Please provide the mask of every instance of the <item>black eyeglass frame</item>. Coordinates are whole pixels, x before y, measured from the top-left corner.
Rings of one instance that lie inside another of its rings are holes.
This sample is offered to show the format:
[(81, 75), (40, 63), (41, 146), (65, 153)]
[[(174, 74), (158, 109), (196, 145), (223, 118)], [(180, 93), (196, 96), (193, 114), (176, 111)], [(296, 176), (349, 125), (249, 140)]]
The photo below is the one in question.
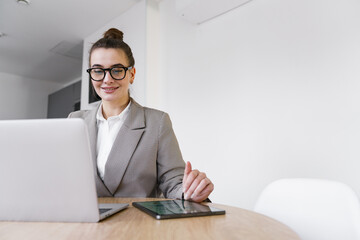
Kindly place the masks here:
[[(106, 68), (101, 68), (97, 67), (93, 68), (90, 68), (86, 70), (89, 74), (90, 79), (94, 81), (103, 81), (106, 75), (106, 71), (108, 71), (111, 77), (115, 80), (121, 80), (125, 78), (126, 76), (127, 70), (129, 70), (133, 68), (133, 66), (126, 67), (120, 66), (116, 66), (118, 67)], [(125, 72), (124, 77), (120, 78), (121, 79), (113, 77), (112, 73), (111, 73), (114, 68), (120, 68), (124, 69)], [(96, 80), (92, 78), (91, 73), (90, 73), (93, 69), (97, 69), (102, 70), (104, 74), (103, 73), (103, 78), (99, 80)]]

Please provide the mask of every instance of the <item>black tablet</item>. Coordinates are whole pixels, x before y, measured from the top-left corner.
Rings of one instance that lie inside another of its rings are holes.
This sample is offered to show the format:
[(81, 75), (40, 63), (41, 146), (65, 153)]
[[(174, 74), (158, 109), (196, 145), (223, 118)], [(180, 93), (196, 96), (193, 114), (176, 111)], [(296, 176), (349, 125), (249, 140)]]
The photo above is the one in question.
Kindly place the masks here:
[(225, 214), (225, 210), (215, 208), (198, 203), (182, 200), (164, 200), (162, 201), (155, 201), (137, 202), (133, 202), (132, 205), (148, 214), (157, 219), (183, 218), (184, 217), (206, 216), (213, 215), (220, 215)]

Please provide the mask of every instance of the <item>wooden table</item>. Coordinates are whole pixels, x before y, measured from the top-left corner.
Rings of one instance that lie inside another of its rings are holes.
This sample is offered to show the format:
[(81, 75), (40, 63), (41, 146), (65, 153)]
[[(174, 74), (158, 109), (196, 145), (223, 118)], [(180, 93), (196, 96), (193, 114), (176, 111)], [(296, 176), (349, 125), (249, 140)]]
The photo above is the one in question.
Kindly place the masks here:
[(0, 240), (25, 239), (47, 240), (66, 239), (72, 240), (84, 239), (88, 240), (97, 239), (175, 239), (187, 240), (190, 239), (235, 239), (258, 240), (301, 240), (291, 229), (279, 222), (263, 215), (250, 211), (234, 207), (219, 204), (207, 203), (207, 205), (225, 209), (226, 215), (200, 217), (164, 220), (157, 220), (135, 208), (131, 204), (134, 201), (140, 201), (153, 200), (155, 199), (133, 198), (101, 198), (98, 202), (105, 203), (130, 203), (129, 208), (124, 210), (113, 216), (98, 223), (61, 223), (27, 222), (0, 222)]

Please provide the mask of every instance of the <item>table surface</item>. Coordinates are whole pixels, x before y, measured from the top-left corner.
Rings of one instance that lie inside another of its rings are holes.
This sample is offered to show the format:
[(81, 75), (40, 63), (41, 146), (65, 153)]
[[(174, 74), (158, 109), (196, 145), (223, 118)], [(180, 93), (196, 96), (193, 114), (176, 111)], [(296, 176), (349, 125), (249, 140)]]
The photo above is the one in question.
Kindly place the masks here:
[(141, 211), (131, 205), (132, 202), (137, 201), (159, 200), (160, 199), (142, 198), (100, 198), (99, 203), (129, 203), (129, 207), (113, 216), (98, 223), (60, 223), (38, 222), (0, 222), (0, 239), (12, 240), (13, 239), (35, 239), (39, 240), (46, 239), (84, 239), (88, 240), (97, 239), (188, 239), (235, 239), (258, 240), (300, 240), (297, 234), (285, 225), (275, 220), (260, 214), (240, 208), (211, 203), (205, 203), (207, 205), (227, 210), (225, 215), (186, 218), (162, 220), (157, 220)]

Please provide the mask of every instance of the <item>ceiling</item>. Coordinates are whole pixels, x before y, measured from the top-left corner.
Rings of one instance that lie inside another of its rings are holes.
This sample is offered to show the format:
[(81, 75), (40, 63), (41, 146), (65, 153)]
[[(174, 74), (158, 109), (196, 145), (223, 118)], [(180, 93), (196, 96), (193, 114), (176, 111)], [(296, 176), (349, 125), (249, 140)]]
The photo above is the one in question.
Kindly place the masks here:
[(82, 40), (93, 33), (141, 0), (105, 0), (101, 1), (93, 0), (31, 0), (29, 5), (17, 2), (17, 0), (0, 0), (0, 32), (4, 33), (5, 37), (0, 37), (0, 72), (4, 72), (21, 76), (31, 79), (43, 80), (65, 84), (81, 76), (82, 60)]

